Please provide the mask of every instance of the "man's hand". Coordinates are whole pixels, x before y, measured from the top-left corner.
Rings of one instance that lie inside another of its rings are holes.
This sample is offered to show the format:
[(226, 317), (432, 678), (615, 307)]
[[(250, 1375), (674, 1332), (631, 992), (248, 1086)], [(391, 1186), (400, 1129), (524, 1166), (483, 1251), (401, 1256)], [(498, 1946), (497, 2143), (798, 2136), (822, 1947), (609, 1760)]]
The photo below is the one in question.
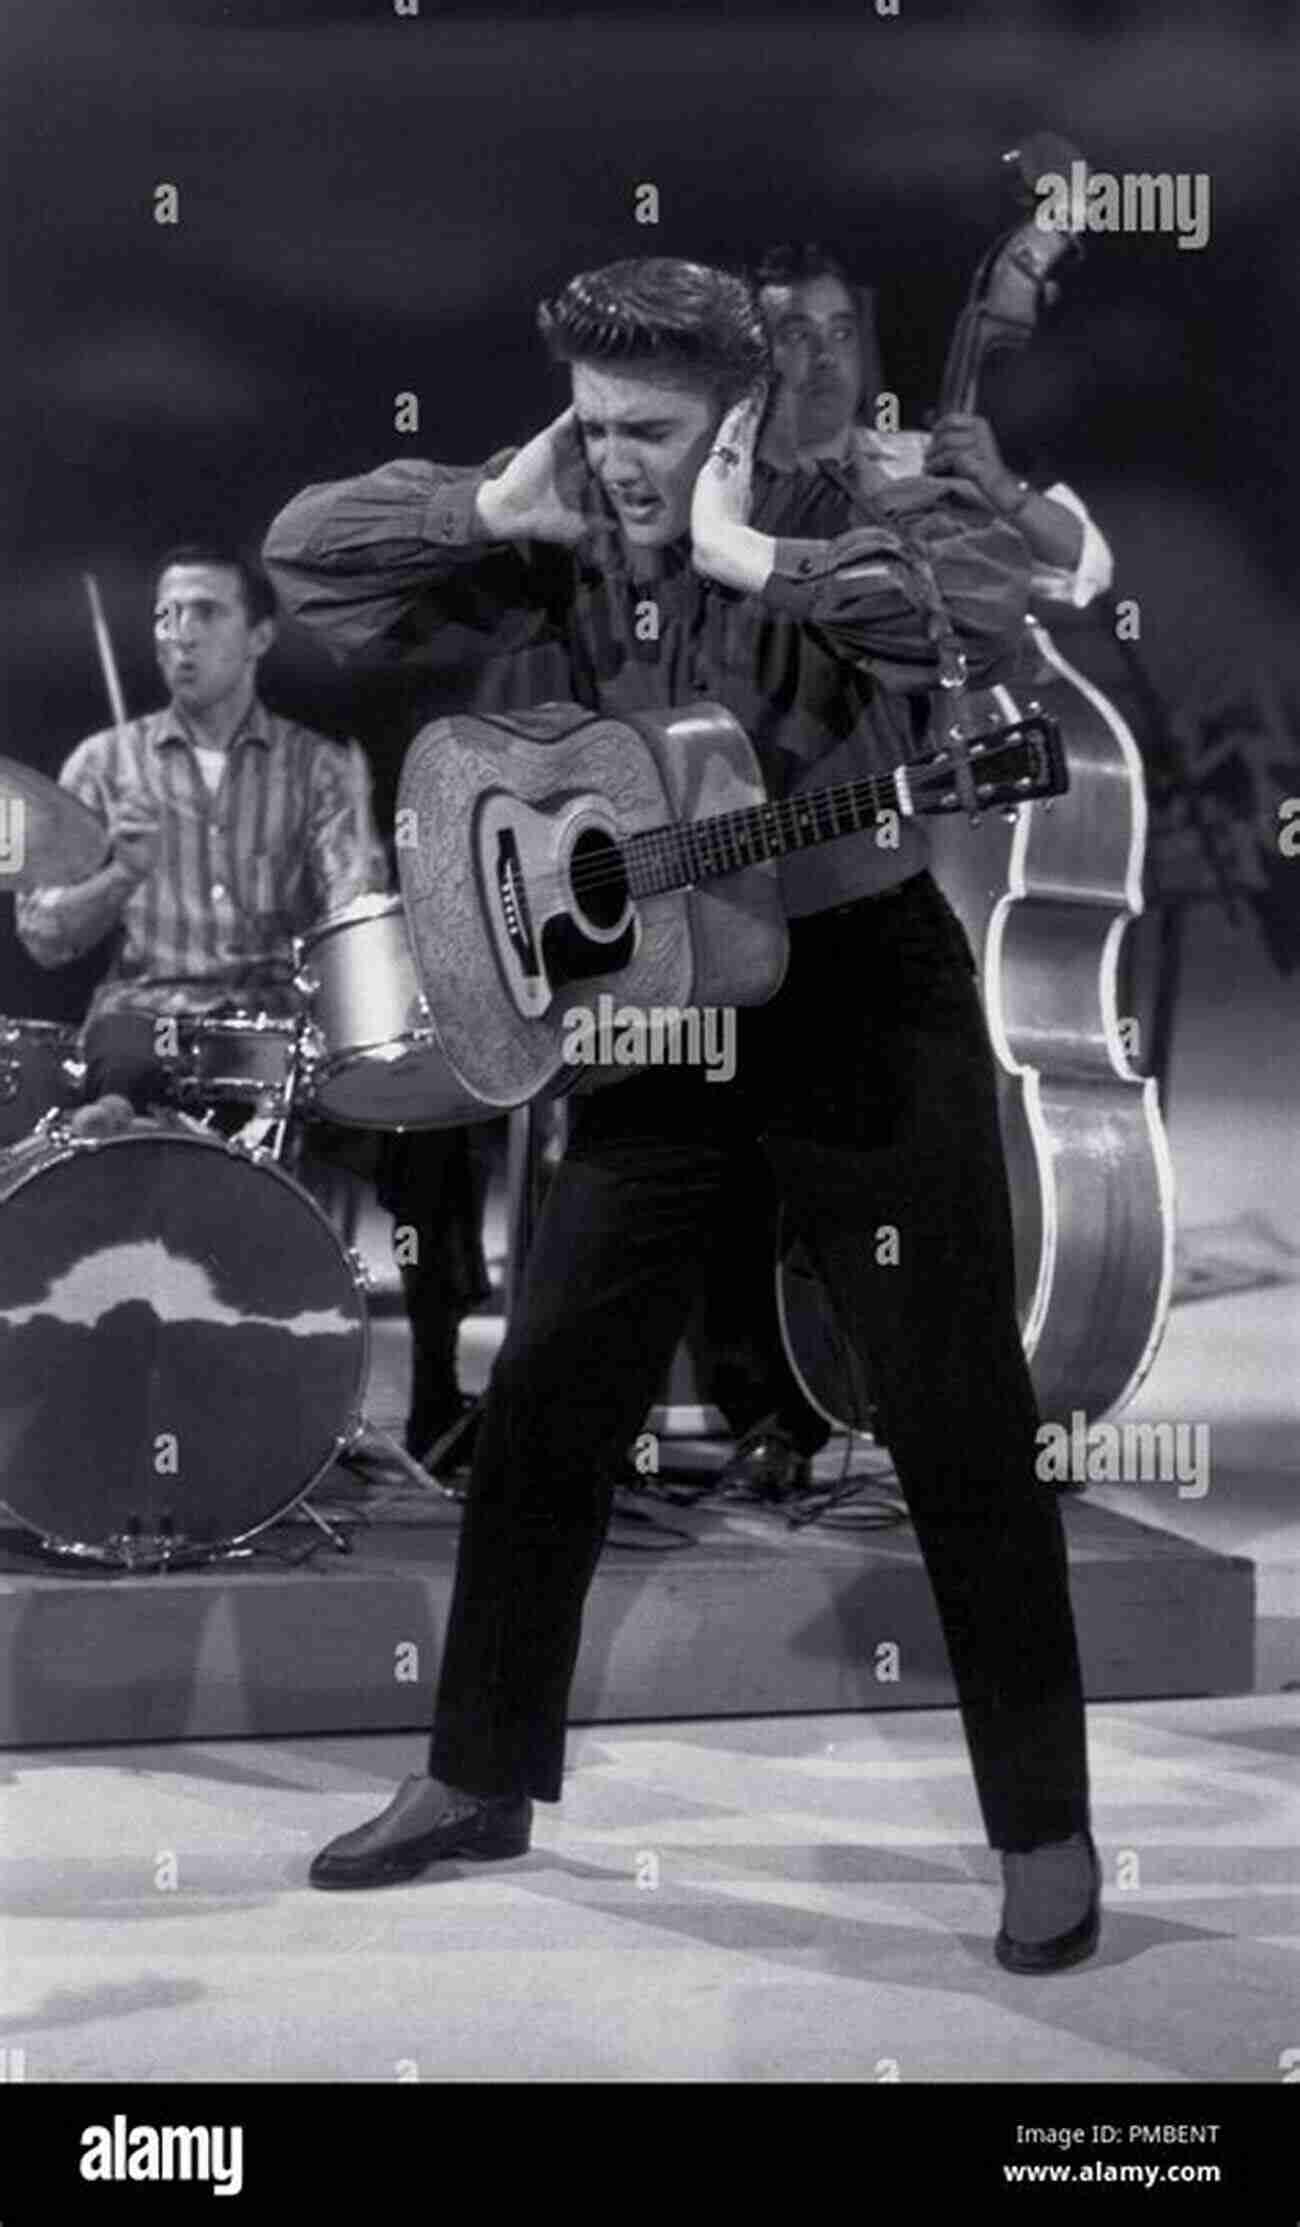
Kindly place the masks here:
[(718, 524), (747, 522), (756, 441), (766, 399), (766, 387), (760, 387), (741, 399), (723, 419), (696, 479), (692, 511), (692, 535), (708, 534)]
[(766, 388), (761, 386), (738, 402), (723, 420), (696, 479), (691, 510), (692, 560), (696, 570), (729, 586), (756, 593), (770, 576), (775, 556), (775, 541), (747, 526), (755, 446), (766, 400)]
[(157, 866), (160, 843), (158, 818), (134, 811), (128, 806), (115, 821), (112, 830), (112, 856), (109, 865), (116, 870), (118, 879), (133, 886), (149, 877)]
[(159, 822), (142, 809), (128, 807), (111, 825), (112, 850), (108, 862), (80, 882), (45, 887), (32, 893), (22, 936), (32, 956), (43, 967), (60, 967), (84, 955), (120, 924), (124, 908), (133, 893), (156, 868), (160, 845)]
[(572, 406), (523, 447), (499, 476), (484, 482), (478, 491), (475, 508), (484, 531), (497, 540), (533, 539), (573, 547), (601, 527), (600, 517), (584, 513), (581, 504), (585, 465)]
[(995, 510), (1009, 509), (1015, 502), (1022, 483), (1004, 464), (995, 436), (986, 418), (952, 411), (938, 420), (931, 434), (924, 468), (927, 474), (967, 479), (982, 492)]

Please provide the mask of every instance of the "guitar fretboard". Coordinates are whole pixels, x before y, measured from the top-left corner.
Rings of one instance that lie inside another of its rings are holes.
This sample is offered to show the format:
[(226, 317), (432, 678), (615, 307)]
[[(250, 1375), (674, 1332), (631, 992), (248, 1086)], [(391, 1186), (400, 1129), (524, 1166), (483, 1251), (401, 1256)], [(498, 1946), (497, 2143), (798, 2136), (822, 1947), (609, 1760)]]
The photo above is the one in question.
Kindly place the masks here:
[(778, 858), (784, 854), (869, 828), (887, 811), (901, 809), (895, 775), (871, 777), (687, 823), (657, 827), (628, 838), (621, 849), (632, 896), (666, 893)]

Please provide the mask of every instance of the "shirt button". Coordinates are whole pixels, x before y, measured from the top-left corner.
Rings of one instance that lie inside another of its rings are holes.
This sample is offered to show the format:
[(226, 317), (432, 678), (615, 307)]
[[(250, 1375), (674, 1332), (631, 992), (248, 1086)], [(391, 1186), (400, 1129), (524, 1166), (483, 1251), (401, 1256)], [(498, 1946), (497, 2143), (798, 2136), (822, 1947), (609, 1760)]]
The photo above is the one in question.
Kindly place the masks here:
[(219, 900), (223, 898), (226, 894), (225, 886), (218, 882), (213, 884), (212, 889), (212, 894), (215, 899)]
[(814, 560), (809, 557), (805, 556), (798, 561), (798, 571), (802, 574), (806, 575), (811, 573), (814, 568)]

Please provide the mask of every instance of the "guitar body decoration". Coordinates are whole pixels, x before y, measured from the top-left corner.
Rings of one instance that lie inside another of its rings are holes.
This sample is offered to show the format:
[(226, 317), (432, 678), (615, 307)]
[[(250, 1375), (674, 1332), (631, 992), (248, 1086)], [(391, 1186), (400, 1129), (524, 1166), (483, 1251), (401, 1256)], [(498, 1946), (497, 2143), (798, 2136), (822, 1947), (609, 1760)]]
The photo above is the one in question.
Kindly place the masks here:
[(397, 850), (399, 873), (415, 961), (442, 1049), (461, 1084), (460, 1121), (484, 1119), (576, 1078), (563, 1061), (564, 1012), (608, 989), (622, 1004), (649, 1009), (760, 1002), (780, 987), (788, 941), (775, 868), (759, 864), (709, 888), (627, 902), (614, 867), (581, 904), (573, 899), (571, 869), (609, 856), (617, 840), (673, 821), (751, 807), (764, 795), (749, 740), (730, 715), (708, 706), (669, 716), (605, 719), (573, 705), (551, 705), (507, 718), (458, 715), (435, 721), (415, 737), (404, 763), (397, 806), (419, 839)]

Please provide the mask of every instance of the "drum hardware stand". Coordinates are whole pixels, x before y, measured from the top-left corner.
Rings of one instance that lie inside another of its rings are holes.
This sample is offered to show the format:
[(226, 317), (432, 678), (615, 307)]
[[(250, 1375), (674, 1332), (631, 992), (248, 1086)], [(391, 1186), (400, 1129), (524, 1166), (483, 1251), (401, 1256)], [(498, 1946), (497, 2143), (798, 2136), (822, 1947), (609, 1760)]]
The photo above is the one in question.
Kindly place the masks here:
[[(333, 1460), (364, 1479), (374, 1480), (382, 1467), (394, 1468), (423, 1491), (434, 1491), (446, 1497), (446, 1489), (391, 1435), (362, 1414), (339, 1445)], [(281, 1163), (290, 1125), (295, 1116), (302, 1080), (312, 1061), (306, 1044), (312, 1026), (306, 1005), (301, 1005), (296, 1016), (288, 1075), (269, 1142), (255, 1149)], [(305, 1497), (295, 1504), (322, 1530), (339, 1552), (351, 1552), (351, 1545)], [(352, 1244), (345, 1249), (357, 1283), (363, 1294), (370, 1290), (370, 1275), (358, 1249)], [(296, 977), (296, 986), (303, 990), (306, 982)]]
[[(193, 1570), (237, 1559), (251, 1559), (257, 1550), (253, 1543), (212, 1545), (177, 1536), (165, 1515), (157, 1531), (146, 1531), (137, 1519), (129, 1519), (126, 1530), (109, 1536), (103, 1545), (93, 1547), (61, 1540), (47, 1534), (38, 1536), (37, 1550), (53, 1564), (89, 1563), (125, 1574), (167, 1574), (173, 1570)], [(332, 1541), (340, 1552), (350, 1552), (350, 1543), (331, 1533)], [(310, 1511), (322, 1528), (330, 1528)]]
[(265, 1148), (277, 1163), (281, 1161), (290, 1123), (294, 1116), (302, 1078), (309, 1062), (309, 1056), (305, 1048), (310, 1025), (306, 1007), (300, 1006), (296, 1015), (287, 1082), (281, 1097), (279, 1109), (274, 1122), (273, 1141)]
[(447, 1499), (456, 1497), (388, 1432), (364, 1416), (350, 1442), (336, 1457), (339, 1464), (364, 1478), (374, 1479), (384, 1466), (391, 1465), (427, 1493), (431, 1491)]
[[(389, 1434), (363, 1414), (338, 1442), (332, 1461), (372, 1483), (394, 1469), (424, 1491), (455, 1497)], [(248, 1152), (251, 1158), (282, 1165), (290, 1129), (296, 1117), (304, 1079), (310, 1072), (313, 1057), (308, 1040), (314, 1031), (308, 1007), (304, 1002), (296, 1012), (287, 1077), (270, 1120), (269, 1134), (259, 1142), (244, 1144), (229, 1139), (230, 1148)], [(351, 1553), (351, 1542), (310, 1503), (309, 1492), (293, 1504), (317, 1526), (339, 1553)], [(358, 1287), (364, 1295), (370, 1289), (370, 1276), (359, 1250), (350, 1244), (344, 1247)], [(295, 986), (305, 998), (311, 978), (295, 976)]]

